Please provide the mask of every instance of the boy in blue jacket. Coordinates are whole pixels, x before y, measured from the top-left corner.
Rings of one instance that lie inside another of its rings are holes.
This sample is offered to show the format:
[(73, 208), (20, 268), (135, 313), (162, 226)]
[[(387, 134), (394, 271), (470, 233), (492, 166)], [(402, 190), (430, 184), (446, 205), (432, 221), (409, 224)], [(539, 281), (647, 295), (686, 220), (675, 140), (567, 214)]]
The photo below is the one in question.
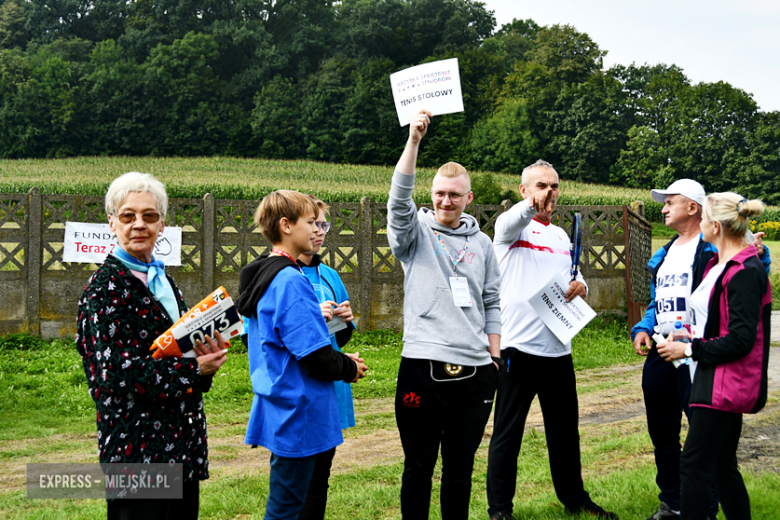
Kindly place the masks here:
[(244, 316), (247, 329), (250, 373), (254, 396), (245, 439), (246, 444), (264, 446), (272, 453), (269, 492), (264, 519), (296, 519), (302, 507), (318, 455), (328, 452), (343, 442), (337, 403), (333, 381), (354, 382), (363, 377), (366, 366), (354, 355), (350, 356), (334, 350), (312, 286), (295, 261), (301, 253), (312, 249), (318, 208), (311, 198), (296, 191), (280, 190), (265, 196), (255, 213), (254, 222), (273, 246), (271, 254), (263, 254), (241, 270), (237, 309)]

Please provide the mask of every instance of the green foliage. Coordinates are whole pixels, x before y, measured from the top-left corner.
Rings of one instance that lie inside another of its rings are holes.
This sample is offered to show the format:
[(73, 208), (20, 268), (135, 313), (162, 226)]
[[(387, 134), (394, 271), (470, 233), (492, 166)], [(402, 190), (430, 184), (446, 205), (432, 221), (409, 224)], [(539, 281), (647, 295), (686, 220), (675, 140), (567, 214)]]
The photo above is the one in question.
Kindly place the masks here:
[(379, 398), (394, 397), (401, 354), (403, 347), (402, 334), (389, 330), (375, 330), (353, 335), (350, 341), (343, 349), (347, 352), (359, 352), (369, 368), (366, 377), (352, 387), (354, 399)]
[(674, 237), (677, 233), (675, 230), (669, 227), (664, 224), (652, 222), (652, 237), (670, 238)]
[(730, 191), (736, 185), (724, 172), (724, 160), (728, 155), (740, 154), (748, 148), (748, 135), (754, 131), (756, 123), (757, 105), (750, 95), (724, 82), (710, 84), (701, 83), (685, 90), (664, 130), (668, 133), (668, 155), (670, 164), (679, 175), (699, 180), (708, 192)]
[(629, 333), (626, 322), (624, 317), (609, 315), (602, 315), (595, 318), (572, 340), (572, 356), (576, 370), (609, 366), (621, 363), (630, 363), (635, 361), (636, 355), (632, 348), (627, 348), (627, 340)]
[(534, 154), (539, 151), (538, 139), (534, 134), (527, 104), (524, 100), (520, 99), (508, 99), (489, 117), (479, 122), (472, 132), (470, 147), (469, 163), (480, 169), (513, 173), (519, 174), (528, 165), (534, 162)]
[[(409, 66), (446, 58), (458, 58), (465, 111), (435, 118), (420, 149), (419, 166), (436, 167), (454, 159), (469, 169), (516, 173), (540, 157), (553, 163), (563, 179), (648, 189), (666, 185), (683, 176), (699, 180), (709, 192), (730, 190), (774, 204), (780, 203), (780, 114), (760, 112), (752, 96), (723, 82), (692, 84), (679, 67), (663, 65), (619, 66), (603, 70), (604, 51), (586, 34), (569, 25), (540, 26), (532, 20), (515, 20), (497, 29), (493, 12), (478, 0), (244, 0), (237, 2), (158, 0), (58, 0), (0, 1), (0, 158), (51, 158), (77, 156), (226, 156), (316, 160), (336, 163), (390, 165), (396, 163), (408, 131), (398, 126), (387, 75)], [(657, 219), (654, 207), (647, 214)]]
[(494, 36), (484, 42), (483, 47), (496, 47), (495, 53), (505, 56), (508, 64), (513, 65), (516, 61), (524, 59), (527, 52), (534, 48), (538, 33), (541, 27), (531, 19), (522, 19), (518, 20), (513, 18), (512, 22), (504, 25), (497, 31)]
[(342, 159), (346, 162), (361, 164), (393, 164), (398, 158), (398, 150), (402, 149), (407, 136), (403, 129), (399, 129), (397, 116), (392, 97), (388, 95), (387, 77), (396, 70), (394, 64), (389, 58), (375, 58), (363, 63), (357, 67), (352, 76), (355, 80), (354, 88), (347, 96), (339, 123), (341, 141)]
[(751, 220), (750, 225), (750, 229), (754, 232), (761, 232), (765, 233), (764, 240), (780, 240), (780, 222), (772, 221), (767, 221), (759, 223), (755, 220)]
[(415, 0), (411, 1), (397, 0), (371, 1), (346, 0), (338, 7), (337, 18), (340, 29), (340, 48), (345, 55), (356, 59), (390, 58), (401, 68), (421, 63), (430, 56), (459, 52), (475, 48), (492, 33), (495, 23), (492, 11), (488, 11), (483, 3), (466, 0)]
[(611, 165), (617, 160), (625, 143), (630, 118), (625, 113), (623, 94), (620, 83), (607, 75), (593, 74), (587, 82), (568, 85), (562, 88), (547, 118), (546, 134), (551, 136), (546, 153), (549, 160), (555, 164), (561, 178), (600, 183), (605, 183), (609, 181), (608, 173)]
[[(80, 357), (72, 340), (45, 340), (25, 334), (0, 336), (0, 392), (13, 398), (0, 401), (0, 440), (15, 439), (44, 435), (56, 428), (62, 431), (87, 431), (95, 425), (89, 420), (94, 418), (94, 404), (89, 395)], [(57, 412), (43, 415), (31, 414), (29, 410), (48, 410)]]
[[(770, 284), (772, 289), (772, 311), (780, 310), (780, 273), (774, 272), (769, 275)], [(777, 338), (774, 338), (774, 342), (777, 342)]]
[(634, 126), (629, 129), (627, 134), (628, 140), (625, 148), (621, 150), (619, 158), (613, 166), (610, 175), (610, 182), (638, 188), (650, 188), (656, 186), (655, 180), (657, 173), (663, 166), (663, 158), (659, 155), (660, 139), (658, 133), (650, 127), (644, 126), (640, 127)]
[(0, 4), (0, 49), (9, 49), (22, 46), (26, 43), (28, 36), (28, 32), (26, 28), (26, 19), (24, 4), (11, 0)]
[(768, 206), (761, 217), (757, 219), (758, 222), (771, 221), (780, 221), (780, 209), (776, 206)]
[[(25, 193), (35, 186), (44, 193), (104, 196), (110, 182), (117, 176), (117, 172), (134, 171), (150, 172), (165, 184), (170, 198), (201, 198), (208, 192), (220, 199), (256, 200), (273, 190), (295, 188), (330, 202), (358, 202), (366, 195), (376, 202), (386, 201), (393, 171), (392, 167), (374, 166), (340, 165), (303, 161), (226, 158), (222, 157), (204, 158), (109, 157), (93, 158), (86, 157), (57, 160), (0, 160), (0, 193)], [(660, 216), (661, 205), (652, 201), (649, 190), (616, 187), (563, 180), (560, 204), (585, 205), (617, 205), (640, 201), (644, 202), (647, 214)], [(430, 186), (436, 169), (418, 168), (414, 198), (419, 203), (430, 203)], [(514, 202), (519, 200), (517, 192), (520, 179), (517, 175), (494, 173), (495, 180)]]
[(538, 63), (550, 70), (555, 78), (562, 83), (573, 84), (585, 82), (592, 74), (602, 70), (602, 59), (606, 52), (601, 50), (596, 43), (591, 40), (587, 34), (578, 32), (574, 27), (567, 25), (555, 25), (539, 29), (532, 49), (527, 52), (525, 56), (528, 61)]
[[(733, 190), (754, 198), (758, 198), (769, 204), (780, 205), (780, 177), (777, 173), (780, 169), (780, 113), (759, 114), (756, 130), (747, 135), (747, 146), (750, 151), (748, 156), (736, 150), (730, 150), (723, 159), (726, 166), (726, 175), (734, 177), (736, 186)], [(771, 220), (780, 220), (772, 216)]]
[(221, 83), (212, 70), (220, 55), (218, 46), (211, 36), (190, 31), (182, 39), (178, 39), (169, 45), (160, 44), (152, 50), (144, 78), (148, 91), (159, 92), (154, 98), (152, 112), (157, 124), (157, 136), (149, 153), (155, 155), (210, 155), (219, 151), (219, 143), (224, 141), (224, 126), (220, 124), (220, 115), (217, 102)]
[(315, 73), (309, 76), (303, 87), (303, 95), (299, 111), (301, 120), (297, 121), (301, 128), (306, 157), (312, 160), (318, 160), (332, 162), (338, 162), (341, 158), (341, 142), (342, 136), (338, 126), (332, 122), (338, 122), (343, 113), (349, 90), (349, 81), (354, 63), (335, 59), (327, 62)]
[(299, 122), (290, 115), (298, 113), (301, 95), (291, 79), (278, 75), (256, 95), (251, 125), (255, 137), (259, 143), (261, 156), (269, 158), (293, 158), (302, 155), (302, 135)]
[(515, 193), (511, 190), (507, 190), (502, 187), (497, 180), (495, 174), (489, 172), (479, 172), (470, 174), (471, 182), (471, 189), (474, 194), (473, 204), (477, 204), (496, 205), (500, 204), (505, 200), (511, 200), (516, 197)]
[[(87, 389), (80, 358), (71, 341), (40, 341), (41, 349), (0, 348), (0, 390), (6, 398), (0, 402), (0, 455), (8, 484), (0, 496), (0, 508), (7, 519), (69, 518), (86, 520), (105, 516), (105, 500), (26, 500), (22, 473), (26, 463), (55, 462), (95, 462), (95, 409)], [(401, 335), (387, 330), (355, 335), (352, 341), (375, 373), (383, 362), (387, 389), (370, 396), (357, 395), (367, 380), (355, 384), (357, 426), (344, 431), (347, 442), (338, 449), (328, 500), (328, 517), (361, 519), (400, 518), (398, 502), (403, 471), (392, 402), (401, 347)], [(232, 347), (211, 391), (205, 397), (209, 428), (209, 454), (212, 476), (201, 485), (201, 517), (209, 519), (262, 516), (268, 492), (267, 450), (251, 450), (243, 441), (251, 399), (247, 357)], [(625, 518), (642, 518), (658, 507), (652, 446), (641, 414), (631, 418), (610, 418), (603, 424), (591, 414), (580, 426), (584, 478), (594, 501)], [(633, 403), (638, 392), (639, 360), (627, 340), (625, 326), (606, 317), (592, 329), (592, 340), (574, 345), (574, 362), (578, 369), (577, 385), (582, 401), (602, 396)], [(550, 473), (546, 439), (542, 431), (530, 426), (525, 432), (522, 455), (518, 460), (518, 489), (514, 504), (517, 517), (553, 520), (566, 516), (556, 497)], [(743, 471), (754, 518), (778, 519), (779, 479), (772, 471), (756, 472), (747, 464)], [(487, 507), (485, 489), (487, 465), (487, 441), (476, 452), (469, 517), (479, 518)], [(600, 343), (622, 337), (624, 353), (615, 352), (609, 364), (623, 364), (623, 356), (629, 355), (632, 363), (614, 370), (583, 371), (586, 366), (609, 366), (589, 362), (590, 352), (604, 351)], [(770, 407), (745, 427), (776, 425), (779, 414)], [(433, 484), (432, 516), (440, 516), (439, 484)], [(436, 464), (433, 481), (441, 481), (441, 463)], [(10, 338), (0, 336), (0, 345), (6, 345)]]
[[(43, 350), (47, 349), (52, 341), (46, 341), (37, 336), (34, 336), (27, 333), (18, 333), (14, 334), (8, 334), (0, 337), (0, 351), (13, 350)], [(60, 340), (53, 340), (58, 342)]]

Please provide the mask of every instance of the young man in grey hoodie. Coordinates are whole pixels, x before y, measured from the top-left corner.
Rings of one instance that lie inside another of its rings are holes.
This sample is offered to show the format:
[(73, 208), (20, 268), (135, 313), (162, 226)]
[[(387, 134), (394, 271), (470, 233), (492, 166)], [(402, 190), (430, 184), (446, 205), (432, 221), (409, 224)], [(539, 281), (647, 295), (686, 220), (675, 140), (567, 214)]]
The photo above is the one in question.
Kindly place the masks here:
[(500, 362), (500, 273), (490, 238), (480, 231), (476, 218), (462, 212), (473, 199), (468, 173), (460, 164), (450, 162), (440, 168), (432, 183), (433, 210), (422, 208), (418, 212), (412, 197), (419, 144), (430, 122), (431, 112), (422, 110), (412, 118), (408, 141), (394, 173), (388, 203), (388, 238), (392, 252), (401, 262), (405, 273), (404, 344), (398, 378), (395, 406), (397, 423), (405, 456), (401, 495), (401, 512), (405, 519), (428, 519), (432, 477), (440, 445), (442, 454), (441, 513), (444, 520), (467, 519), (469, 506), (474, 455), (481, 441), (494, 399)]

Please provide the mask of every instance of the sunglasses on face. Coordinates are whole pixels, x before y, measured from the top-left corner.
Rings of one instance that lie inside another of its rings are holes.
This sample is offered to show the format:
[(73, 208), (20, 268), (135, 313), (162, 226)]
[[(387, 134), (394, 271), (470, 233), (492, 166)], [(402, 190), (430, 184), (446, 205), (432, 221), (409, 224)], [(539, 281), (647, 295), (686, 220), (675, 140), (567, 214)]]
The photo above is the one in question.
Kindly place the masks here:
[[(125, 212), (117, 216), (117, 218), (121, 224), (130, 224), (135, 222), (139, 214), (137, 214), (130, 212)], [(140, 215), (144, 223), (150, 224), (157, 223), (160, 219), (161, 214), (154, 212), (145, 212)]]
[(328, 232), (331, 226), (330, 222), (324, 221), (326, 222), (315, 221), (315, 223), (316, 227), (324, 233)]

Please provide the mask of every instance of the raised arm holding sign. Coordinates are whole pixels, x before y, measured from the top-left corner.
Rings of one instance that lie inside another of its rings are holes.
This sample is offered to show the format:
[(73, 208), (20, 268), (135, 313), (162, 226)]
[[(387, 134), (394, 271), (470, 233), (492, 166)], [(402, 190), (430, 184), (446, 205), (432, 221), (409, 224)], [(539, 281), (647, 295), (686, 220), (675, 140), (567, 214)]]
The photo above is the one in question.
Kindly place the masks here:
[(458, 64), (458, 58), (453, 58), (424, 64), (409, 68), (390, 75), (391, 86), (400, 126), (406, 126), (420, 110), (425, 109), (429, 115), (440, 115), (464, 111)]
[(413, 199), (416, 161), (421, 141), (431, 123), (432, 109), (418, 109), (401, 123), (410, 124), (408, 141), (394, 173), (388, 201), (388, 240), (392, 253), (403, 265), (406, 276), (404, 282), (404, 346), (397, 380), (396, 419), (405, 456), (403, 482), (401, 492), (401, 514), (405, 517), (427, 518), (431, 496), (431, 477), (442, 439), (448, 439), (442, 450), (442, 481), (451, 483), (441, 488), (441, 502), (447, 504), (452, 517), (467, 518), (474, 456), (479, 446), (491, 411), (497, 377), (500, 330), (499, 271), (489, 237), (480, 231), (477, 219), (463, 212), (473, 199), (469, 175), (464, 167), (454, 162), (445, 163), (438, 171), (431, 186), (432, 210), (426, 207), (418, 210)]

